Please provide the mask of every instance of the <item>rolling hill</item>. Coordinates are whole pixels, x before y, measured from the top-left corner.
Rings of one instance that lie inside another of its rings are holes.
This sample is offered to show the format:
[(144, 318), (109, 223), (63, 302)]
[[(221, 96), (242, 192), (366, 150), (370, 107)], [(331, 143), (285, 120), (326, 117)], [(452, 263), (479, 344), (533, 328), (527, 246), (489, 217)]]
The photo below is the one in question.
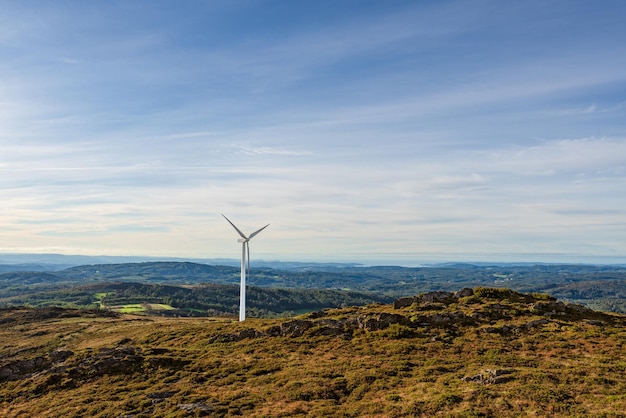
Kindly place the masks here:
[[(600, 310), (626, 313), (626, 268), (621, 266), (565, 265), (492, 265), (450, 264), (439, 266), (410, 268), (394, 266), (361, 267), (352, 265), (310, 264), (289, 264), (284, 269), (265, 267), (254, 267), (248, 281), (252, 292), (260, 295), (258, 301), (273, 299), (265, 294), (273, 292), (285, 305), (255, 305), (253, 315), (275, 315), (331, 307), (388, 301), (407, 295), (431, 291), (447, 291), (465, 287), (485, 286), (511, 288), (518, 291), (547, 293), (564, 300), (582, 304)], [(32, 306), (59, 306), (92, 308), (103, 306), (100, 296), (105, 293), (111, 300), (113, 293), (131, 295), (135, 303), (141, 303), (142, 293), (146, 304), (157, 299), (159, 304), (173, 305), (176, 310), (168, 314), (200, 314), (208, 309), (217, 310), (232, 314), (236, 304), (233, 300), (235, 288), (239, 281), (239, 268), (231, 266), (199, 264), (190, 262), (170, 261), (152, 262), (103, 264), (77, 266), (57, 271), (14, 271), (0, 274), (0, 306), (13, 306), (21, 304)], [(222, 289), (210, 292), (207, 284), (231, 286), (228, 291)], [(332, 302), (323, 306), (319, 304), (321, 290), (325, 299)], [(120, 282), (135, 290), (120, 291)], [(109, 292), (114, 283), (117, 288)], [(218, 295), (224, 300), (215, 300)], [(310, 305), (301, 302), (310, 300)]]
[(100, 310), (12, 307), (0, 311), (0, 416), (128, 417), (249, 416), (284, 416), (402, 417), (406, 416), (489, 417), (623, 417), (626, 410), (626, 364), (623, 357), (626, 344), (626, 317), (555, 300), (544, 294), (522, 294), (508, 289), (479, 287), (455, 292), (433, 292), (398, 299), (392, 304), (327, 309), (287, 319), (254, 319), (241, 323), (225, 318), (171, 318), (129, 315)]

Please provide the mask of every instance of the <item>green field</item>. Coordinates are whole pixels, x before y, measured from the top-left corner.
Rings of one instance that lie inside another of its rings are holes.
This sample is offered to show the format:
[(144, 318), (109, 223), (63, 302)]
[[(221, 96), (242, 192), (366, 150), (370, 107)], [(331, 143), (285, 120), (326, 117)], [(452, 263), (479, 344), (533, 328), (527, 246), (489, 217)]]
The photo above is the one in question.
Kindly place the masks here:
[(131, 314), (138, 314), (157, 311), (174, 310), (175, 308), (171, 306), (166, 304), (147, 303), (145, 304), (128, 304), (124, 305), (108, 306), (109, 309), (116, 312)]

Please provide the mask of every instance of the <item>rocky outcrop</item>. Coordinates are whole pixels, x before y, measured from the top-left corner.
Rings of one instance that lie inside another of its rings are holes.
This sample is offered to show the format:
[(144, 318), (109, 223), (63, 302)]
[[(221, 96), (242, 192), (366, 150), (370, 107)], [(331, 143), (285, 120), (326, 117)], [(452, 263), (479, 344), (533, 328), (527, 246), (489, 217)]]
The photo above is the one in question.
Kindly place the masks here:
[(432, 325), (457, 324), (457, 325), (473, 323), (474, 321), (473, 319), (467, 316), (463, 312), (457, 311), (453, 312), (450, 312), (438, 314), (434, 314), (429, 316), (422, 317), (421, 319), (424, 323)]
[[(363, 313), (359, 308), (344, 313), (344, 317), (332, 318), (328, 310), (310, 313), (304, 319), (292, 319), (263, 330), (246, 329), (238, 332), (215, 334), (208, 339), (208, 343), (228, 343), (250, 338), (269, 336), (274, 337), (292, 337), (329, 335), (350, 338), (358, 331), (375, 332), (396, 324), (410, 328), (435, 327), (451, 330), (464, 326), (476, 326), (480, 332), (509, 335), (521, 332), (530, 332), (550, 323), (550, 316), (559, 315), (561, 319), (572, 320), (611, 320), (603, 317), (607, 314), (599, 313), (583, 306), (559, 302), (544, 294), (538, 300), (534, 295), (520, 293), (505, 289), (478, 288), (477, 292), (469, 288), (464, 288), (454, 293), (441, 291), (430, 292), (415, 296), (396, 300), (393, 305), (396, 310), (404, 309), (403, 313), (376, 312)], [(524, 317), (531, 317), (526, 323), (522, 322)], [(458, 305), (451, 310), (452, 303)]]
[(292, 320), (268, 328), (263, 331), (248, 329), (233, 333), (222, 333), (211, 336), (207, 341), (209, 344), (234, 342), (249, 338), (256, 338), (265, 336), (276, 337), (299, 337), (305, 335), (313, 336), (328, 335), (343, 336), (349, 338), (358, 330), (372, 332), (383, 330), (394, 324), (398, 324), (412, 328), (434, 326), (448, 326), (475, 323), (474, 319), (459, 311), (438, 313), (410, 318), (401, 314), (381, 312), (382, 313), (356, 315), (343, 319), (333, 319), (322, 316), (318, 319), (300, 319)]
[(56, 307), (37, 308), (37, 309), (21, 307), (13, 307), (0, 309), (0, 325), (7, 324), (15, 325), (32, 323), (38, 321), (53, 319), (73, 318), (82, 317), (86, 318), (107, 317), (118, 317), (120, 314), (111, 311), (94, 309), (72, 309)]
[(410, 307), (416, 301), (415, 297), (403, 297), (405, 298), (401, 298), (394, 301), (393, 304), (394, 309), (401, 309), (406, 307)]
[(597, 313), (590, 308), (577, 304), (566, 303), (559, 301), (549, 301), (547, 302), (538, 302), (531, 305), (530, 308), (533, 313), (546, 316), (564, 316), (568, 315), (573, 316), (587, 315)]
[(394, 308), (399, 309), (411, 306), (415, 303), (418, 307), (421, 304), (441, 303), (445, 305), (457, 302), (459, 298), (473, 295), (473, 289), (465, 288), (455, 293), (443, 291), (438, 291), (428, 292), (417, 296), (401, 298), (394, 301)]
[(302, 335), (306, 331), (316, 325), (313, 321), (305, 320), (292, 320), (280, 324), (280, 330), (279, 332), (281, 336), (285, 336), (298, 337)]
[(549, 323), (549, 321), (545, 319), (537, 319), (539, 320), (534, 320), (527, 323), (524, 326), (525, 329), (529, 329), (541, 327)]
[(178, 404), (178, 408), (184, 411), (195, 414), (195, 416), (206, 416), (214, 410), (214, 407), (203, 402), (198, 402), (194, 403)]
[(209, 344), (234, 342), (249, 338), (256, 338), (265, 336), (278, 337), (299, 337), (305, 334), (310, 336), (321, 335), (341, 335), (349, 337), (357, 330), (375, 331), (384, 329), (388, 327), (392, 324), (413, 325), (412, 321), (404, 315), (387, 313), (379, 313), (372, 315), (358, 315), (341, 320), (325, 318), (321, 315), (321, 319), (316, 320), (308, 319), (297, 319), (288, 321), (281, 324), (270, 327), (263, 331), (259, 331), (252, 329), (248, 329), (233, 333), (222, 333), (211, 336), (207, 341)]
[(112, 348), (101, 348), (97, 353), (91, 354), (83, 358), (74, 370), (75, 374), (94, 376), (122, 374), (131, 374), (141, 369), (144, 359), (140, 349), (137, 349), (131, 346), (123, 346)]
[(46, 356), (40, 356), (28, 359), (19, 360), (0, 365), (0, 382), (24, 379), (29, 377), (36, 373), (49, 369), (62, 363), (75, 354), (71, 351), (67, 350), (54, 350)]
[(454, 296), (458, 299), (460, 298), (472, 296), (474, 295), (474, 293), (473, 289), (469, 288), (464, 288), (460, 290), (456, 292), (455, 292)]
[(0, 382), (26, 379), (38, 374), (43, 373), (48, 375), (47, 384), (56, 384), (65, 379), (65, 385), (71, 385), (71, 379), (83, 380), (105, 375), (118, 375), (131, 374), (151, 368), (163, 368), (179, 370), (192, 361), (172, 355), (164, 355), (170, 352), (166, 349), (152, 348), (143, 353), (141, 349), (131, 346), (125, 345), (111, 348), (105, 347), (94, 352), (88, 351), (82, 355), (78, 355), (68, 350), (54, 350), (47, 355), (10, 362), (0, 366)]
[(461, 380), (465, 382), (473, 382), (483, 384), (495, 384), (504, 383), (510, 381), (514, 377), (510, 375), (514, 372), (512, 370), (502, 369), (487, 369), (475, 375), (463, 377)]
[(437, 291), (433, 292), (429, 292), (416, 296), (416, 303), (430, 303), (437, 302), (441, 303), (448, 304), (456, 302), (458, 298), (456, 297), (454, 293), (442, 291)]
[(148, 357), (146, 362), (144, 363), (153, 368), (158, 368), (171, 369), (178, 370), (191, 363), (191, 360), (183, 359), (171, 356), (155, 356), (153, 357)]
[(388, 328), (391, 324), (410, 325), (412, 324), (409, 318), (403, 315), (398, 314), (380, 313), (381, 314), (370, 316), (357, 316), (355, 320), (357, 328), (368, 331), (375, 331)]
[(15, 361), (0, 367), (0, 382), (5, 381), (19, 380), (30, 376), (36, 373), (51, 367), (53, 363), (49, 358), (43, 357), (34, 357), (36, 358)]

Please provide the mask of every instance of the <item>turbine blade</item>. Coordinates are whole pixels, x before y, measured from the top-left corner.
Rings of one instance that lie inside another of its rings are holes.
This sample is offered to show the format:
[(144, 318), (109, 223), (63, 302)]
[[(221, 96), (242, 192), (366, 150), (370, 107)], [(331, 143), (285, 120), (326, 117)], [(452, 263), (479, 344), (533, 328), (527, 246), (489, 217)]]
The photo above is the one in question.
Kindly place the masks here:
[(267, 225), (254, 232), (251, 234), (250, 235), (248, 239), (251, 239), (259, 233), (264, 229), (268, 227), (271, 224), (267, 224)]
[(249, 238), (245, 236), (245, 234), (234, 225), (226, 216), (222, 214), (222, 215), (231, 225), (238, 233), (243, 239), (248, 240)]

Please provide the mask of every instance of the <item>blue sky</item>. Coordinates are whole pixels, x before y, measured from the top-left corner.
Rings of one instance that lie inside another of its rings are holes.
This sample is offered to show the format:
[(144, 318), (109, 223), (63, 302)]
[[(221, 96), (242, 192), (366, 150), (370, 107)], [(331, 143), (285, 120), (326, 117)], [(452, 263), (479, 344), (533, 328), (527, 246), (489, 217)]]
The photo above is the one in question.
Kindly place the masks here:
[(247, 233), (271, 223), (251, 244), (253, 259), (416, 263), (434, 260), (626, 261), (626, 16), (625, 1), (257, 1), (0, 1), (0, 252), (238, 258), (237, 235), (219, 214), (224, 213)]

